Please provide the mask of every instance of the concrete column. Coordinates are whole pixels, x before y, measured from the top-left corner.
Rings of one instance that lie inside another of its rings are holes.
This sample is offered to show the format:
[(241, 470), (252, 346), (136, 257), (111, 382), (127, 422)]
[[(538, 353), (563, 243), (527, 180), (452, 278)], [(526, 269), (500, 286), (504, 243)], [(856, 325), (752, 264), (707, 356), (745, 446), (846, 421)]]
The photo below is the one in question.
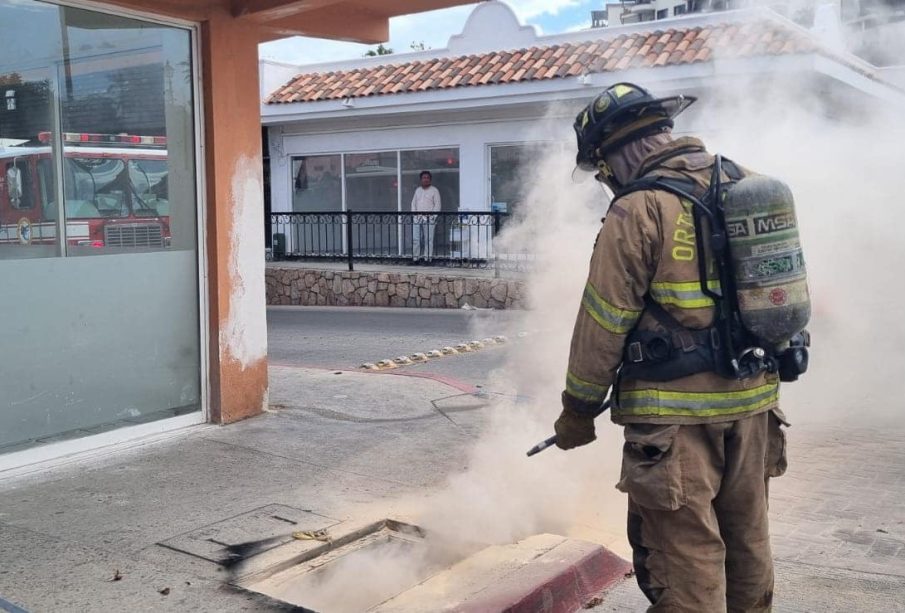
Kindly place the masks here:
[(235, 19), (225, 10), (212, 12), (202, 25), (202, 68), (205, 114), (205, 165), (207, 186), (207, 238), (210, 309), (210, 374), (212, 421), (228, 423), (262, 413), (267, 401), (267, 353), (264, 260), (264, 233), (262, 159), (258, 91), (257, 28)]

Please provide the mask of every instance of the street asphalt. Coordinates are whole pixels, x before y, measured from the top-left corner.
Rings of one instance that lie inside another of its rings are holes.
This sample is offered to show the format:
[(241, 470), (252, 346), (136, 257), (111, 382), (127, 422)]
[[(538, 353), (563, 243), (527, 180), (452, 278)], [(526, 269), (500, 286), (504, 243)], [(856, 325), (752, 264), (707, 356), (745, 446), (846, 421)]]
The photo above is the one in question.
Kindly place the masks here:
[(519, 329), (520, 312), (516, 311), (340, 307), (270, 307), (268, 311), (269, 351), (271, 364), (347, 370), (360, 368), (362, 364), (421, 353), (474, 340), (501, 335), (508, 338), (507, 344), (492, 346), (480, 351), (447, 357), (397, 369), (399, 373), (422, 373), (450, 378), (472, 386), (485, 386), (491, 373), (501, 366), (509, 352), (518, 351), (520, 336), (524, 331)]

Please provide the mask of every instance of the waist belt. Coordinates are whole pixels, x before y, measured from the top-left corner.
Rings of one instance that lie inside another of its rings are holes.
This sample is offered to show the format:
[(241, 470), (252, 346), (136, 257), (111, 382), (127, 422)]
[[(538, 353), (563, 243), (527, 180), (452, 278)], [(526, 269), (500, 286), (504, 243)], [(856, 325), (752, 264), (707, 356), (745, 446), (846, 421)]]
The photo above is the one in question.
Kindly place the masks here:
[(631, 334), (626, 345), (620, 375), (624, 379), (637, 379), (660, 382), (669, 381), (702, 372), (713, 372), (717, 370), (720, 341), (718, 330), (713, 327), (702, 330), (686, 330), (663, 333), (651, 331), (636, 331)]
[(666, 334), (637, 332), (630, 337), (625, 349), (624, 362), (631, 364), (661, 362), (675, 356), (677, 352), (687, 353), (703, 349), (719, 349), (720, 341), (718, 330), (714, 327), (701, 330), (683, 330)]
[(695, 330), (683, 327), (658, 303), (646, 295), (647, 310), (663, 325), (664, 331), (644, 330), (635, 330), (627, 337), (619, 378), (660, 382), (669, 381), (702, 372), (714, 372), (724, 374), (720, 366), (723, 361), (721, 336), (717, 327)]

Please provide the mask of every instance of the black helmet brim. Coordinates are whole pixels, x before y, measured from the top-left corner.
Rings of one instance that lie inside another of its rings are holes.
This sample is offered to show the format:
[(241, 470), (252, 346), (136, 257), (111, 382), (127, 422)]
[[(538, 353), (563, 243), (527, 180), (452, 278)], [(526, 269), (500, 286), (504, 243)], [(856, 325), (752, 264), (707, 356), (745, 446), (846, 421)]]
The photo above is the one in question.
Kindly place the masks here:
[[(663, 121), (658, 124), (672, 127), (672, 119), (682, 113), (698, 99), (694, 96), (679, 95), (643, 100), (627, 104), (619, 110), (618, 115), (611, 118), (612, 122), (618, 121), (618, 116), (623, 118), (630, 117), (639, 118), (647, 116), (660, 116)], [(609, 143), (603, 150), (595, 145), (585, 145), (586, 149), (582, 147), (581, 138), (579, 136), (579, 149), (576, 159), (576, 164), (580, 169), (591, 172), (596, 171), (596, 158), (622, 145), (633, 138), (638, 138), (632, 133)], [(599, 142), (600, 132), (605, 126), (600, 126), (599, 130), (590, 133), (587, 143)]]

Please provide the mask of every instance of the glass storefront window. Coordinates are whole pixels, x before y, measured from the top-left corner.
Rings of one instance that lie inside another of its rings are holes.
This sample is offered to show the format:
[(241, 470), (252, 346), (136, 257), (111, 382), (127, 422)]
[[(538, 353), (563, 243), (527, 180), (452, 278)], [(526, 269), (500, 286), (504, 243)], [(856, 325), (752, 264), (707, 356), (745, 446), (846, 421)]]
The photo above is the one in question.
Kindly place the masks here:
[[(380, 152), (344, 155), (346, 209), (358, 214), (393, 213), (399, 211), (398, 151), (385, 151)], [(381, 252), (385, 255), (396, 255), (398, 252), (400, 223), (395, 215), (371, 216), (366, 226), (357, 225), (357, 230), (352, 237), (352, 251)]]
[(541, 144), (522, 144), (494, 146), (490, 147), (490, 208), (504, 213), (517, 214), (528, 193), (525, 173), (529, 172), (532, 167), (532, 162), (537, 160), (543, 153)]
[(31, 0), (0, 0), (0, 88), (12, 102), (0, 106), (0, 277), (16, 280), (15, 291), (0, 293), (0, 310), (7, 318), (0, 368), (0, 453), (201, 410), (202, 403), (194, 85), (191, 30)]
[(0, 0), (0, 50), (3, 60), (0, 64), (0, 87), (4, 92), (6, 104), (0, 107), (0, 188), (0, 260), (51, 257), (59, 255), (58, 224), (45, 216), (45, 207), (33, 206), (47, 196), (43, 186), (37, 179), (37, 162), (42, 157), (50, 157), (50, 147), (38, 140), (39, 133), (51, 129), (54, 115), (53, 87), (57, 65), (62, 55), (62, 38), (60, 30), (59, 8), (39, 2)]
[(402, 173), (402, 211), (410, 211), (412, 198), (416, 188), (420, 186), (420, 173), (425, 170), (432, 173), (432, 185), (438, 188), (441, 196), (441, 206), (443, 211), (458, 211), (460, 202), (459, 171), (459, 148), (440, 148), (438, 149), (414, 150), (401, 152)]
[[(438, 189), (441, 199), (441, 211), (458, 211), (460, 202), (459, 163), (459, 148), (437, 148), (435, 149), (411, 150), (400, 152), (402, 184), (401, 204), (403, 211), (411, 211), (413, 195), (421, 184), (420, 175), (422, 171), (430, 171), (432, 179), (432, 185)], [(403, 227), (402, 238), (404, 253), (424, 255), (424, 231), (432, 234), (433, 242), (431, 256), (441, 256), (449, 253), (453, 243), (459, 243), (461, 231), (454, 216), (439, 216), (424, 223)], [(414, 243), (418, 239), (418, 249), (414, 249)]]
[(293, 211), (316, 212), (337, 212), (342, 210), (341, 155), (323, 155), (296, 157), (292, 159), (293, 195)]
[(346, 209), (358, 212), (377, 212), (398, 211), (398, 151), (386, 151), (385, 152), (345, 154)]
[(560, 142), (539, 142), (533, 143), (500, 145), (490, 146), (490, 196), (489, 209), (515, 216), (521, 214), (526, 200), (530, 195), (531, 186), (535, 184), (537, 179), (536, 174), (539, 161), (553, 154), (560, 154), (565, 151), (570, 151), (571, 145)]
[(342, 156), (338, 154), (292, 157), (292, 208), (293, 212), (306, 213), (304, 223), (286, 225), (289, 235), (278, 238), (287, 242), (295, 252), (306, 253), (342, 253), (345, 237), (340, 213), (343, 209), (342, 192)]

